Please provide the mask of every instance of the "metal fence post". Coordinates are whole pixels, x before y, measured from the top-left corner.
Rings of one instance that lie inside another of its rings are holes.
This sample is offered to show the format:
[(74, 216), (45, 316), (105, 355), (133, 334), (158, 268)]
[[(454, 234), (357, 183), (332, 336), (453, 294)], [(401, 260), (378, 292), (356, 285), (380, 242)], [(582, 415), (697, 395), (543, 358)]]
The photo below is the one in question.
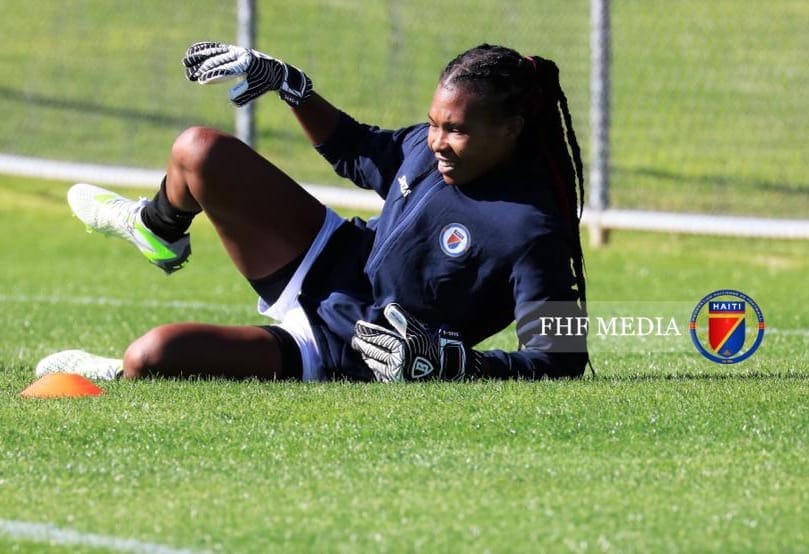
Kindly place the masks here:
[(591, 141), (590, 194), (589, 200), (590, 222), (590, 241), (593, 246), (605, 245), (608, 239), (608, 230), (601, 225), (601, 213), (609, 207), (609, 168), (610, 84), (611, 45), (609, 0), (591, 0), (591, 73), (590, 84), (591, 94), (590, 107)]
[[(255, 21), (256, 17), (255, 10), (255, 0), (237, 0), (237, 44), (246, 48), (253, 48), (255, 41)], [(235, 133), (238, 138), (250, 146), (255, 146), (255, 110), (253, 102), (243, 107), (237, 109), (235, 113)]]

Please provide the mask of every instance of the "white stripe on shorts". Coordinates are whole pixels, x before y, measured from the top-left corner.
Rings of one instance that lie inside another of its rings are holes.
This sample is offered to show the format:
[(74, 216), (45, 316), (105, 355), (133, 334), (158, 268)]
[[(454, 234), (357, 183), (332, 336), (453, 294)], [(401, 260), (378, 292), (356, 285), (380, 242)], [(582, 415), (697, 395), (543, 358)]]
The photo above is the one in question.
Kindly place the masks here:
[(305, 278), (313, 264), (334, 232), (346, 220), (327, 206), (325, 219), (321, 228), (303, 259), (276, 302), (270, 305), (263, 299), (259, 297), (257, 308), (260, 314), (275, 320), (278, 326), (287, 331), (292, 336), (300, 350), (303, 369), (303, 381), (324, 380), (325, 376), (321, 355), (313, 334), (311, 326), (298, 300), (298, 296)]

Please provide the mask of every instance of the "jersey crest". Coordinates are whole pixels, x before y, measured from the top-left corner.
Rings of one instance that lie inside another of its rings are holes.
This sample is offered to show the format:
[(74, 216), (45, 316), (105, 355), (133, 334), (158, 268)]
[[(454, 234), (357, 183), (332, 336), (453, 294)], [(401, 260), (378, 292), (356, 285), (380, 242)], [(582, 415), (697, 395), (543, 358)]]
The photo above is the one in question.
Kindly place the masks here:
[(471, 236), (467, 228), (463, 225), (459, 223), (451, 223), (443, 228), (440, 234), (440, 245), (443, 252), (451, 257), (459, 257), (468, 250), (471, 243)]

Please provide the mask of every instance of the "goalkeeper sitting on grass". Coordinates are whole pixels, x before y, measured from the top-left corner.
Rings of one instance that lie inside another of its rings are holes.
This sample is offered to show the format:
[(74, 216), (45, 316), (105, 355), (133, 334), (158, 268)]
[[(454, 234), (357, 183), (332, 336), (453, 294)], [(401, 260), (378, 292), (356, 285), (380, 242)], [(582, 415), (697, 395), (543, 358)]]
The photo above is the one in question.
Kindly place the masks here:
[[(567, 341), (537, 331), (537, 314), (557, 314), (553, 306), (569, 306), (559, 315), (584, 314), (585, 289), (579, 219), (583, 194), (581, 157), (555, 63), (539, 57), (524, 57), (512, 49), (484, 44), (458, 55), (442, 72), (425, 122), (397, 130), (385, 130), (359, 123), (314, 92), (310, 78), (298, 68), (259, 52), (227, 44), (204, 42), (190, 46), (183, 61), (188, 79), (203, 84), (240, 79), (230, 92), (231, 101), (240, 107), (269, 91), (278, 91), (310, 141), (341, 177), (378, 193), (386, 202), (378, 220), (345, 220), (311, 196), (295, 181), (235, 137), (210, 128), (193, 127), (180, 134), (173, 146), (165, 178), (153, 200), (133, 201), (92, 185), (76, 184), (67, 194), (72, 210), (89, 228), (125, 238), (167, 274), (182, 268), (190, 253), (189, 225), (204, 210), (233, 262), (259, 295), (259, 311), (278, 323), (265, 326), (226, 326), (176, 322), (154, 328), (133, 342), (121, 359), (102, 358), (76, 349), (53, 354), (39, 362), (36, 373), (71, 372), (98, 379), (180, 376), (315, 380), (334, 379), (395, 381), (441, 379), (580, 377), (588, 360), (585, 337)], [(514, 352), (473, 350), (472, 346), (515, 322), (520, 348)]]

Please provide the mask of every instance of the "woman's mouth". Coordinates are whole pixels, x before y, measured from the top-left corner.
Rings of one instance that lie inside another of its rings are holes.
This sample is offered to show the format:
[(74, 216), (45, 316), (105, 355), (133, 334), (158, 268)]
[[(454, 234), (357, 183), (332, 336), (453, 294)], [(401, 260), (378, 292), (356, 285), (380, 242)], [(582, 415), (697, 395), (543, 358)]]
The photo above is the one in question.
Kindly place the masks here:
[(441, 158), (437, 158), (437, 162), (438, 171), (443, 174), (454, 170), (456, 166), (455, 162), (445, 159)]

